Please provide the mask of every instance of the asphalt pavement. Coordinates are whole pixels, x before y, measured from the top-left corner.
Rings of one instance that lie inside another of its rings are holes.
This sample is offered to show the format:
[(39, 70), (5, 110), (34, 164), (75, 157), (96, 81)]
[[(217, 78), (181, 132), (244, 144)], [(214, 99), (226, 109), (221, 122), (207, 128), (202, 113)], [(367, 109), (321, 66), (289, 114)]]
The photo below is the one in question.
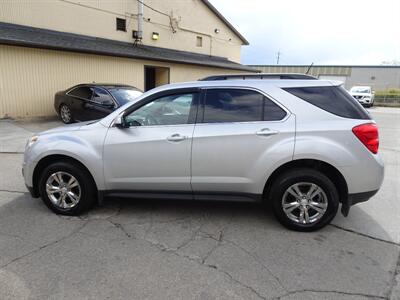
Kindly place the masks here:
[(0, 120), (0, 299), (394, 299), (400, 298), (400, 108), (371, 108), (371, 112), (378, 124), (380, 132), (380, 152), (386, 164), (385, 178), (381, 191), (369, 201), (352, 207), (348, 219), (338, 214), (331, 225), (315, 233), (300, 233), (287, 230), (277, 223), (271, 212), (263, 210), (259, 205), (242, 203), (229, 203), (133, 200), (112, 199), (82, 217), (67, 217), (55, 215), (47, 209), (40, 199), (31, 198), (23, 183), (21, 167), (26, 140), (35, 132), (61, 125), (57, 120)]

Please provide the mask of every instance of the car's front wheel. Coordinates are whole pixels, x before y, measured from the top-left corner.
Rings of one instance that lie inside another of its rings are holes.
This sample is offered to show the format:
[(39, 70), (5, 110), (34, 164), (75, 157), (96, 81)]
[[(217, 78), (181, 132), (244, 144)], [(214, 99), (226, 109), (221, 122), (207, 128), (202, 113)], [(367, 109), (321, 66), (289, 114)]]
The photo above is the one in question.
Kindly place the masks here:
[(78, 215), (86, 211), (93, 206), (96, 200), (96, 188), (91, 176), (84, 168), (77, 163), (70, 161), (62, 161), (60, 162), (53, 163), (46, 168), (44, 170), (39, 181), (39, 190), (42, 199), (47, 206), (57, 214), (70, 215)]
[(312, 169), (304, 168), (297, 168), (284, 173), (276, 179), (271, 188), (270, 198), (272, 202), (274, 213), (281, 224), (290, 229), (298, 231), (313, 231), (323, 227), (328, 224), (335, 216), (337, 212), (339, 203), (339, 197), (338, 192), (333, 182), (321, 172)]
[(60, 106), (59, 113), (60, 117), (63, 123), (68, 124), (73, 123), (74, 121), (73, 117), (72, 112), (69, 106), (65, 104), (63, 104)]

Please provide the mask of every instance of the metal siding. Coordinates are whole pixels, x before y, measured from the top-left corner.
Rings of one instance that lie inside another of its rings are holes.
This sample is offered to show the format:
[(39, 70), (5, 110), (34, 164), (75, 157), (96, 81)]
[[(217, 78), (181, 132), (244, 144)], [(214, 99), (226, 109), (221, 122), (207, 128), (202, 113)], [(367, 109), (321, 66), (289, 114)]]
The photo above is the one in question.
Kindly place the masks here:
[(244, 73), (243, 72), (224, 69), (190, 65), (164, 63), (155, 61), (139, 60), (106, 56), (81, 54), (68, 52), (0, 45), (0, 88), (0, 118), (9, 117), (17, 118), (24, 117), (48, 116), (56, 114), (53, 107), (54, 95), (57, 91), (63, 90), (79, 83), (102, 82), (129, 84), (144, 89), (144, 65), (150, 65), (170, 68), (170, 82), (179, 82), (199, 79), (206, 76), (220, 74)]

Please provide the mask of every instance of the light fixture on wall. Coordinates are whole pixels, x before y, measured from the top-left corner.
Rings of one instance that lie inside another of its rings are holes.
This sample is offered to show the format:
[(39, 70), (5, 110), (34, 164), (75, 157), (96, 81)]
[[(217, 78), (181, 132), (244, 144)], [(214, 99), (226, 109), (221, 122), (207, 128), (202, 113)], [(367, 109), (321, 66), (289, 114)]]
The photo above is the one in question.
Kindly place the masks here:
[(159, 33), (155, 32), (153, 32), (152, 35), (152, 40), (159, 40)]
[(213, 31), (217, 34), (220, 33), (220, 29), (217, 28)]

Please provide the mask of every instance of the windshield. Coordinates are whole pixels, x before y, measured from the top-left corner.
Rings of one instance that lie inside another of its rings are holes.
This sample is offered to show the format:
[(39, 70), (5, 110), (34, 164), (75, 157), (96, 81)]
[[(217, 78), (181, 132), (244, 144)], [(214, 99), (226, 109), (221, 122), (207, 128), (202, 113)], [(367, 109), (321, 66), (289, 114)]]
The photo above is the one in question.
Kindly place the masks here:
[(371, 89), (366, 87), (353, 87), (351, 90), (351, 92), (356, 93), (371, 93)]
[(109, 89), (109, 90), (112, 95), (117, 101), (120, 105), (123, 105), (130, 101), (134, 100), (135, 99), (143, 94), (141, 91), (135, 89), (123, 88), (111, 88), (113, 89)]

